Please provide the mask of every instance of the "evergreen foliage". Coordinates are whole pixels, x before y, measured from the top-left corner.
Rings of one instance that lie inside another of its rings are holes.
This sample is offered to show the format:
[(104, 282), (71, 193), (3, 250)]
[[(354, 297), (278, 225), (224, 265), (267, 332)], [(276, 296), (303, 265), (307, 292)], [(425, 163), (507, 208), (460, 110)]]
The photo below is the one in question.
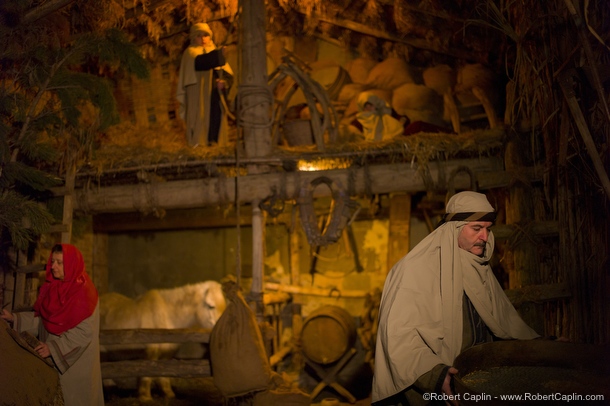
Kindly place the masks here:
[[(61, 33), (51, 24), (46, 24), (44, 18), (35, 24), (0, 24), (0, 89), (0, 251), (12, 246), (22, 250), (48, 229), (54, 220), (44, 204), (50, 195), (49, 188), (61, 185), (65, 169), (89, 158), (97, 133), (118, 122), (119, 118), (113, 93), (113, 84), (106, 74), (123, 71), (141, 78), (149, 77), (149, 67), (136, 46), (128, 41), (126, 36), (117, 29), (109, 29), (102, 33)], [(8, 3), (13, 16), (27, 13), (23, 2), (11, 1), (3, 6), (6, 11)]]

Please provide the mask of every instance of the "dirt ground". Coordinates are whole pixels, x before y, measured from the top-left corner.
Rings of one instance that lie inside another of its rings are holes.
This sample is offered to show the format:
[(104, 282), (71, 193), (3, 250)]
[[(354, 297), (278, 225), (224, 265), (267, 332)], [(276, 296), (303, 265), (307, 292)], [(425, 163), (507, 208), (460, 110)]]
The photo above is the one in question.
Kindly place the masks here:
[[(225, 406), (225, 402), (221, 392), (215, 386), (213, 382), (213, 378), (173, 378), (171, 383), (177, 398), (166, 400), (157, 388), (153, 389), (153, 401), (145, 402), (140, 402), (137, 397), (137, 389), (133, 386), (117, 386), (104, 388), (105, 405), (110, 406), (204, 406)], [(355, 406), (371, 406), (370, 398), (358, 400)], [(348, 406), (351, 404), (343, 401), (340, 406)], [(316, 400), (312, 405), (320, 405), (320, 401)]]
[(216, 388), (213, 382), (213, 378), (172, 378), (172, 386), (177, 398), (171, 399), (165, 399), (159, 388), (154, 388), (152, 393), (153, 397), (153, 401), (145, 402), (138, 401), (137, 388), (133, 385), (121, 385), (104, 388), (105, 405), (110, 406), (134, 406), (138, 405), (155, 406), (224, 406), (224, 401), (222, 393)]

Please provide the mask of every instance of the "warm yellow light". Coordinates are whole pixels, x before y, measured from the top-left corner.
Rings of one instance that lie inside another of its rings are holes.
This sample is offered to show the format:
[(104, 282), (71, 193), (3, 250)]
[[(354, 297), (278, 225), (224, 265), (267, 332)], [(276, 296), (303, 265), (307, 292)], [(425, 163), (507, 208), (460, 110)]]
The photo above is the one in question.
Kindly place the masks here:
[(299, 171), (318, 171), (334, 169), (345, 169), (350, 167), (352, 163), (352, 159), (340, 158), (325, 158), (312, 161), (298, 160), (297, 165)]

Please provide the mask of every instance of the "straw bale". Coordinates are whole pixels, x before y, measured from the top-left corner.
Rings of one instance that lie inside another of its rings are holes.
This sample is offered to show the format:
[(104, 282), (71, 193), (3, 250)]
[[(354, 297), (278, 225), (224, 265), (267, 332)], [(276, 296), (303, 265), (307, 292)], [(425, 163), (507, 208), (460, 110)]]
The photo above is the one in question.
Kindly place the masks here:
[(392, 100), (391, 104), (395, 111), (400, 114), (406, 114), (405, 110), (429, 110), (427, 111), (442, 113), (443, 109), (443, 99), (436, 91), (431, 88), (424, 85), (420, 85), (411, 83), (406, 83), (395, 89), (392, 96)]
[(449, 66), (445, 64), (441, 64), (425, 69), (422, 74), (423, 81), (426, 86), (435, 90), (439, 95), (443, 95), (448, 91), (452, 91), (456, 84), (457, 80), (456, 72)]
[(366, 83), (370, 88), (392, 90), (406, 83), (415, 83), (410, 67), (404, 59), (395, 57), (389, 57), (372, 68), (367, 78)]
[(348, 72), (351, 78), (354, 83), (365, 84), (367, 81), (370, 71), (377, 65), (377, 61), (367, 57), (360, 57), (347, 62), (345, 68)]
[(366, 85), (359, 83), (348, 84), (343, 86), (342, 87), (337, 100), (340, 102), (344, 102), (348, 103), (350, 101), (355, 97), (356, 97), (362, 92), (366, 90)]
[(457, 82), (455, 88), (456, 92), (465, 91), (472, 89), (475, 86), (479, 87), (486, 91), (494, 89), (498, 84), (498, 79), (496, 74), (490, 69), (479, 63), (475, 64), (467, 64), (460, 67), (457, 73)]
[(477, 87), (480, 93), (482, 93), (484, 98), (488, 100), (494, 110), (498, 113), (501, 109), (503, 101), (504, 84), (501, 81), (499, 76), (490, 69), (479, 63), (477, 64), (468, 64), (463, 66), (458, 69), (457, 78), (457, 83), (455, 89), (455, 96), (458, 107), (463, 106), (467, 107), (472, 106), (481, 105), (482, 100), (473, 93), (473, 88)]

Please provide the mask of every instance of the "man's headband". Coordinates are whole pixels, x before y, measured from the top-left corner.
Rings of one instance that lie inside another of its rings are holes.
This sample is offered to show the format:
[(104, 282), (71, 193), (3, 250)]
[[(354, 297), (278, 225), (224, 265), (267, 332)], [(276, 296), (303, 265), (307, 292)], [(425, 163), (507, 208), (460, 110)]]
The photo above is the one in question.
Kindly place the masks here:
[(495, 212), (464, 212), (460, 213), (448, 213), (444, 214), (442, 219), (444, 222), (451, 221), (480, 221), (495, 222), (497, 213)]
[(448, 213), (444, 214), (439, 222), (436, 227), (437, 228), (443, 224), (449, 221), (468, 221), (466, 222), (478, 221), (495, 222), (497, 213), (495, 212), (464, 212), (460, 213)]

